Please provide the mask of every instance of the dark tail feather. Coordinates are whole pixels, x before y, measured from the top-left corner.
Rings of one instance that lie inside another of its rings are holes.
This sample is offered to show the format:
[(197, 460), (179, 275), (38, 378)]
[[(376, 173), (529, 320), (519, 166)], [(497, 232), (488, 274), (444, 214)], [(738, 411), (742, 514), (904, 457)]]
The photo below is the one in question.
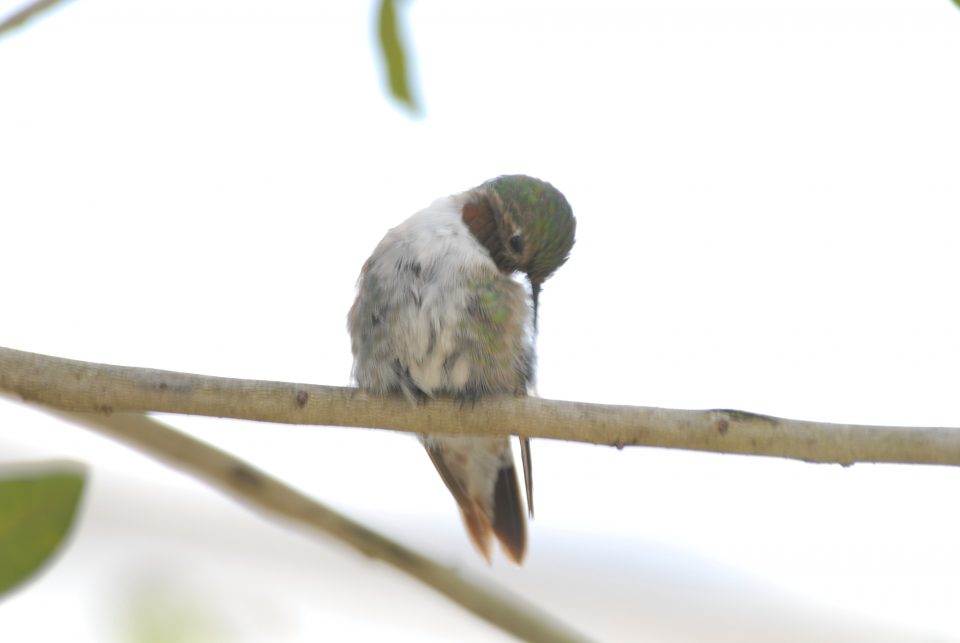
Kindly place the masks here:
[(494, 491), (494, 510), (493, 531), (505, 552), (517, 565), (521, 564), (525, 554), (526, 544), (526, 518), (524, 514), (523, 504), (520, 496), (516, 468), (511, 464), (500, 469)]

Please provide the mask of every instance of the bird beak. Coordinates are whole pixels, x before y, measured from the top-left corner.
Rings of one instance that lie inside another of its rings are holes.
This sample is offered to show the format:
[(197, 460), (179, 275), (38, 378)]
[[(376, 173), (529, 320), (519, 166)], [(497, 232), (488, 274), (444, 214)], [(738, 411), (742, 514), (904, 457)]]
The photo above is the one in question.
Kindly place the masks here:
[(533, 315), (533, 324), (534, 336), (536, 336), (537, 331), (538, 309), (538, 301), (542, 282), (538, 280), (534, 280), (530, 279), (532, 293)]

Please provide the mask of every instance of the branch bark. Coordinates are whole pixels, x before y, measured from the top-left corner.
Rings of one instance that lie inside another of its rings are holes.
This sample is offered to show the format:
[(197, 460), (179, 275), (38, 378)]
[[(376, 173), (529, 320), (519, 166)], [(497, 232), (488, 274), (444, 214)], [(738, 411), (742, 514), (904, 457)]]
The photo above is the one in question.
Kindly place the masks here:
[(178, 413), (286, 423), (382, 428), (410, 432), (487, 435), (514, 435), (565, 440), (621, 447), (639, 445), (738, 454), (762, 455), (844, 465), (866, 462), (960, 465), (960, 429), (849, 425), (791, 420), (732, 410), (688, 410), (604, 405), (514, 397), (487, 398), (465, 409), (450, 399), (437, 399), (416, 407), (401, 397), (378, 397), (350, 388), (202, 376), (175, 372), (83, 362), (0, 348), (0, 389), (62, 410), (105, 413), (129, 411)]

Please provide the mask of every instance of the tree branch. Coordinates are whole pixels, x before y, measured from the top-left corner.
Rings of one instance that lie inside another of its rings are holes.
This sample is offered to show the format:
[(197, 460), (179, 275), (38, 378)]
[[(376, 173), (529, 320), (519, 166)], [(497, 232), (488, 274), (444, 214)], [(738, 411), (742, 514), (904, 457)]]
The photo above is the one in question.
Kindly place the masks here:
[(533, 604), (505, 589), (482, 584), (463, 571), (439, 564), (373, 530), (358, 523), (296, 490), (241, 459), (178, 431), (154, 419), (138, 413), (104, 415), (64, 412), (46, 407), (44, 411), (70, 422), (80, 424), (135, 447), (212, 485), (246, 505), (325, 533), (356, 549), (365, 556), (385, 562), (414, 577), (479, 617), (524, 640), (548, 643), (585, 643), (588, 639), (564, 625)]
[(212, 377), (157, 370), (89, 363), (0, 348), (0, 389), (64, 410), (106, 413), (127, 411), (180, 413), (286, 423), (380, 428), (411, 432), (488, 435), (516, 435), (620, 446), (638, 445), (790, 458), (813, 462), (838, 463), (873, 462), (960, 465), (960, 429), (868, 426), (790, 420), (732, 410), (697, 411), (590, 404), (529, 398), (501, 397), (484, 399), (466, 409), (450, 399), (435, 399), (416, 407), (401, 397), (378, 397), (350, 388)]
[(23, 25), (40, 14), (53, 8), (64, 0), (38, 0), (21, 7), (4, 19), (0, 21), (0, 36)]
[(206, 481), (247, 504), (332, 535), (370, 557), (382, 560), (408, 573), (484, 619), (524, 639), (536, 641), (580, 641), (584, 639), (519, 598), (484, 589), (455, 570), (436, 563), (339, 514), (229, 454), (165, 426), (141, 413), (155, 411), (289, 423), (382, 428), (413, 432), (491, 435), (513, 434), (619, 446), (638, 445), (784, 457), (817, 462), (888, 462), (960, 465), (960, 429), (844, 425), (788, 420), (731, 410), (692, 411), (561, 402), (530, 398), (501, 397), (482, 400), (468, 409), (449, 399), (437, 399), (416, 407), (400, 397), (377, 397), (349, 388), (223, 378), (83, 362), (0, 348), (0, 389), (60, 410), (44, 409), (131, 444)]

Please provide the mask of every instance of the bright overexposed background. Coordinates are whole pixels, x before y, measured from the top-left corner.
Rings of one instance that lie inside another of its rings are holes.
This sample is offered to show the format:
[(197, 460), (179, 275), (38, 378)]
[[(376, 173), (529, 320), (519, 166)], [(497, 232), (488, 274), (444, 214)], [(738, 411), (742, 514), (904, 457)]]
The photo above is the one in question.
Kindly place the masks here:
[[(578, 241), (568, 264), (546, 285), (541, 302), (539, 394), (553, 399), (686, 408), (736, 408), (789, 417), (842, 422), (960, 426), (960, 81), (960, 12), (949, 0), (784, 0), (414, 1), (405, 12), (424, 115), (412, 119), (383, 94), (371, 2), (76, 0), (0, 43), (0, 345), (78, 359), (238, 377), (347, 385), (351, 359), (344, 321), (360, 266), (387, 229), (432, 200), (503, 173), (526, 173), (549, 180), (566, 194), (578, 217)], [(422, 551), (508, 587), (601, 641), (960, 641), (960, 471), (949, 468), (861, 464), (849, 468), (758, 458), (535, 441), (537, 508), (526, 566), (484, 565), (467, 542), (453, 501), (414, 438), (383, 432), (167, 417), (170, 423), (227, 449)], [(0, 602), (0, 639), (23, 642), (171, 641), (489, 641), (509, 639), (412, 581), (333, 542), (264, 520), (197, 482), (119, 445), (10, 401), (0, 399), (0, 462), (66, 457), (87, 463), (92, 476), (73, 538), (54, 565), (27, 587)]]

